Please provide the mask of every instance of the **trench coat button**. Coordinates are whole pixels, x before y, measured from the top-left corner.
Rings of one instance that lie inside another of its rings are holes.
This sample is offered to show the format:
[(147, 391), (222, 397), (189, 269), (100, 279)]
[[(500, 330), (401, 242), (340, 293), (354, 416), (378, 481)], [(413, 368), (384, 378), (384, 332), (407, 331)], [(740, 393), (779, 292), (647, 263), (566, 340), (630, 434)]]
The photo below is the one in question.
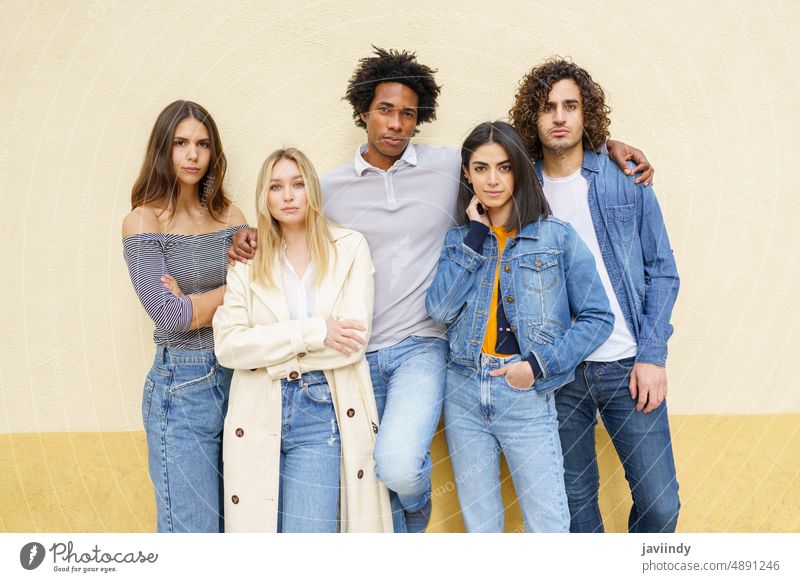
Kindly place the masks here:
[(236, 436), (239, 437), (243, 437), (244, 433), (244, 430), (241, 428), (236, 428), (235, 433)]
[(364, 478), (363, 477), (364, 473), (363, 470), (359, 470), (357, 474), (358, 479)]
[(353, 408), (349, 408), (346, 413), (349, 418), (350, 418), (354, 417), (355, 413), (355, 411)]
[(504, 271), (506, 272), (510, 272), (511, 269), (509, 265), (505, 265), (504, 267)]
[(536, 268), (542, 267), (541, 266), (542, 264), (540, 259), (536, 259), (535, 263), (534, 264)]
[(377, 434), (378, 430), (378, 426), (373, 422), (371, 423), (372, 427), (374, 433)]
[(513, 326), (510, 329), (511, 332), (513, 333), (517, 333), (517, 328)]
[(507, 302), (509, 303), (513, 303), (514, 301), (514, 300), (513, 296), (508, 296), (507, 298)]
[(304, 352), (302, 352), (298, 354), (298, 358), (302, 358), (306, 356), (308, 354)]
[(290, 380), (297, 380), (299, 377), (299, 373), (296, 371), (292, 371), (288, 376)]
[(231, 498), (231, 500), (233, 504), (237, 504), (239, 503), (239, 499), (237, 495), (233, 495)]

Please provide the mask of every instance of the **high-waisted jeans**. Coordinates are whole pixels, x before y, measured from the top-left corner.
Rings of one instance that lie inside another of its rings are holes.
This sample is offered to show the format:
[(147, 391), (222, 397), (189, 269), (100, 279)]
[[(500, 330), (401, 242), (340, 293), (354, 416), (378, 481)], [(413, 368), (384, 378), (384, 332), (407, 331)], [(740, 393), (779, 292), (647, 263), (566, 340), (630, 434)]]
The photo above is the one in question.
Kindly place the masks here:
[(457, 493), (466, 529), (470, 532), (503, 532), (505, 510), (501, 496), (500, 469), (501, 452), (505, 456), (513, 481), (527, 532), (567, 532), (570, 519), (564, 483), (563, 461), (553, 392), (540, 394), (532, 388), (520, 389), (509, 384), (504, 376), (491, 377), (490, 372), (520, 359), (519, 355), (503, 358), (481, 354), (481, 368), (474, 376), (467, 376), (451, 369), (447, 369), (447, 384), (444, 405), (446, 438), (455, 477)]
[(278, 532), (336, 532), (338, 525), (341, 443), (338, 426), (329, 386), (322, 371), (314, 371), (303, 375), (295, 381), (285, 379), (281, 381), (282, 395), (282, 432), (280, 462), (280, 482)]
[(168, 346), (157, 345), (154, 363), (145, 380), (142, 407), (142, 415), (147, 438), (150, 475), (155, 491), (158, 532), (221, 532), (223, 527), (222, 507), (221, 437), (228, 400), (232, 371), (219, 365), (212, 350), (175, 349)]

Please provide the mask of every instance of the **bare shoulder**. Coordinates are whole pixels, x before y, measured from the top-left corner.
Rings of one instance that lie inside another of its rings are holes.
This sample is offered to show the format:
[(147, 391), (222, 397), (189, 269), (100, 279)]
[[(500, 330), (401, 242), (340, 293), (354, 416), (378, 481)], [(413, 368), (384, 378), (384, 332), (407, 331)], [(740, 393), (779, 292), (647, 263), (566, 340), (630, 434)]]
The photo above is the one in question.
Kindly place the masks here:
[(140, 206), (132, 210), (129, 214), (124, 217), (122, 225), (122, 236), (125, 237), (143, 233), (156, 233), (161, 232), (162, 228), (161, 222), (159, 218), (159, 212), (156, 208)]
[(230, 204), (228, 209), (228, 213), (226, 222), (228, 227), (232, 226), (236, 226), (244, 224), (247, 224), (247, 220), (243, 212), (234, 204)]

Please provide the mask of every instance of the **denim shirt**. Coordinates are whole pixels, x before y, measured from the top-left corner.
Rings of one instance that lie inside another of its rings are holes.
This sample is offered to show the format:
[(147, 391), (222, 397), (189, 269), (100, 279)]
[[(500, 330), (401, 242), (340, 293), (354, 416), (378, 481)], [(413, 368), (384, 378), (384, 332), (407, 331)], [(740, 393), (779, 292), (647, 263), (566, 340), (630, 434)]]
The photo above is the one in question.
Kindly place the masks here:
[[(673, 331), (670, 319), (679, 289), (679, 276), (661, 211), (653, 189), (634, 182), (633, 176), (626, 176), (606, 154), (599, 154), (590, 150), (585, 152), (581, 174), (589, 183), (588, 200), (591, 217), (608, 274), (627, 326), (638, 346), (636, 361), (665, 366), (668, 352), (667, 343)], [(536, 163), (537, 174), (542, 180), (542, 160)]]
[[(540, 375), (533, 386), (539, 393), (555, 390), (573, 379), (576, 366), (605, 341), (612, 331), (614, 318), (591, 253), (571, 225), (552, 217), (525, 225), (507, 244), (500, 259), (499, 286), (505, 312), (524, 358), (532, 353), (539, 365)], [(448, 325), (449, 355), (448, 367), (469, 375), (477, 372), (490, 310), (497, 265), (497, 239), (491, 231), (486, 234), (481, 255), (463, 243), (469, 226), (450, 229), (446, 236), (436, 274), (426, 296), (426, 308), (433, 319)]]

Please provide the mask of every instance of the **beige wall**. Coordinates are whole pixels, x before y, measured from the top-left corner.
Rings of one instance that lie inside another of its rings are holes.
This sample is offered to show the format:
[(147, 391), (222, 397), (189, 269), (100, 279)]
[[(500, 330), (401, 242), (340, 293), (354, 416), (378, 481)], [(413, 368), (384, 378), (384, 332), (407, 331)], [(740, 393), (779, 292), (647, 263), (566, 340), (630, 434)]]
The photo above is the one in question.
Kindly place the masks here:
[[(613, 112), (612, 135), (643, 148), (657, 168), (656, 189), (666, 216), (683, 283), (675, 314), (670, 363), (670, 408), (677, 415), (783, 414), (800, 412), (800, 330), (797, 302), (800, 279), (800, 232), (795, 223), (800, 207), (798, 168), (800, 124), (800, 8), (796, 2), (596, 2), (480, 2), (412, 0), (379, 8), (371, 1), (281, 2), (163, 2), (147, 4), (107, 0), (33, 3), (4, 2), (0, 33), (0, 219), (2, 274), (0, 278), (0, 433), (140, 431), (140, 389), (152, 354), (151, 325), (133, 294), (121, 255), (120, 223), (129, 208), (129, 189), (139, 166), (150, 127), (161, 108), (176, 98), (194, 99), (209, 108), (219, 124), (230, 164), (227, 187), (250, 219), (256, 172), (265, 154), (283, 143), (305, 147), (322, 172), (348, 159), (363, 138), (341, 97), (354, 64), (375, 45), (417, 50), (420, 60), (438, 68), (443, 90), (437, 122), (421, 128), (420, 141), (457, 146), (475, 122), (505, 116), (519, 77), (535, 63), (552, 54), (570, 55), (605, 86)], [(796, 452), (798, 429), (782, 433)]]

